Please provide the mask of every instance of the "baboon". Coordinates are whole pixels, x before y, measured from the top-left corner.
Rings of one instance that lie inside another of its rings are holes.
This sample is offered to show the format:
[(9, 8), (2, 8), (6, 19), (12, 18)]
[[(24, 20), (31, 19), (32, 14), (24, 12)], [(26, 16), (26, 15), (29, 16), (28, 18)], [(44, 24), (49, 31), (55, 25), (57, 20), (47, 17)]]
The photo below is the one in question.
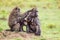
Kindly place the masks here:
[(30, 13), (28, 12), (31, 10), (28, 10), (28, 11), (24, 13), (21, 15), (21, 18), (20, 23), (19, 21), (21, 28), (20, 26), (20, 31), (24, 31), (25, 32), (23, 29), (23, 26), (27, 26), (27, 17), (28, 17)]
[(34, 33), (36, 34), (34, 35), (40, 35), (41, 32), (39, 23), (39, 19), (37, 18), (33, 18), (35, 19), (31, 19), (33, 20), (29, 22), (28, 23), (29, 30), (28, 30), (31, 34), (31, 32)]
[(30, 33), (32, 32), (36, 34), (34, 35), (40, 35), (41, 34), (40, 25), (37, 13), (38, 11), (37, 12), (36, 8), (34, 8), (28, 12), (31, 13), (29, 15), (29, 17), (28, 15), (26, 22), (27, 20), (27, 32)]
[[(20, 8), (19, 7), (15, 7), (12, 11), (9, 16), (8, 23), (9, 26), (11, 31), (14, 31), (20, 28), (21, 27), (19, 22), (21, 18), (20, 15)], [(20, 27), (19, 28), (19, 26), (20, 26)]]

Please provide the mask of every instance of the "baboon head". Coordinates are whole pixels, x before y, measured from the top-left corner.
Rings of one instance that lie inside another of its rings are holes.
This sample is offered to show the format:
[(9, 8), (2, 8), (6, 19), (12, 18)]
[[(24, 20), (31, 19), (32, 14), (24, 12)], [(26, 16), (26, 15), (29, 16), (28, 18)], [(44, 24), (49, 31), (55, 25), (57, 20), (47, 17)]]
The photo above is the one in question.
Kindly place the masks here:
[(32, 8), (34, 9), (30, 10), (30, 17), (37, 17), (38, 16), (37, 12), (38, 12), (36, 8)]
[(13, 13), (16, 13), (20, 12), (20, 8), (19, 7), (15, 7), (13, 10)]
[(25, 17), (25, 21), (31, 21), (33, 17), (34, 18), (38, 16), (37, 12), (38, 12), (36, 8), (32, 8), (34, 9), (28, 10), (26, 15), (28, 16)]

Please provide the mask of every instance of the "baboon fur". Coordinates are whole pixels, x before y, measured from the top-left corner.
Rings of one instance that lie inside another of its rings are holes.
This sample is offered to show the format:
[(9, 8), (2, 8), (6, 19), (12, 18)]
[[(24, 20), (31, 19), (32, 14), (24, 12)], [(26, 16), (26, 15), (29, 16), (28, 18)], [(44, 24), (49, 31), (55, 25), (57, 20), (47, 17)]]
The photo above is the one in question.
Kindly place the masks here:
[(40, 35), (41, 34), (40, 25), (37, 12), (39, 12), (35, 9), (37, 8), (34, 8), (28, 12), (30, 13), (29, 16), (25, 17), (27, 18), (26, 22), (27, 20), (27, 30), (25, 30), (29, 33), (33, 32), (34, 33), (36, 34), (34, 35)]
[[(19, 27), (18, 29), (21, 27), (19, 23), (20, 19), (22, 18), (20, 17), (20, 8), (19, 7), (16, 7), (11, 12), (9, 16), (9, 19), (8, 19), (8, 25), (9, 25), (11, 31), (15, 31), (17, 29), (17, 27)], [(18, 25), (18, 26), (15, 26)], [(20, 26), (20, 27), (19, 27)]]

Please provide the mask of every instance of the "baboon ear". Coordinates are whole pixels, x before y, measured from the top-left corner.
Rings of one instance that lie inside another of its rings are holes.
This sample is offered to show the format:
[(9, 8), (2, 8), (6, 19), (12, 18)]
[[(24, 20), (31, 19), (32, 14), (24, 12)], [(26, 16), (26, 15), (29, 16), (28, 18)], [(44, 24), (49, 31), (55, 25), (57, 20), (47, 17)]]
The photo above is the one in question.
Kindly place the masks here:
[(36, 7), (31, 10), (34, 11), (38, 12), (38, 11)]
[(38, 8), (34, 8), (31, 10), (36, 10)]

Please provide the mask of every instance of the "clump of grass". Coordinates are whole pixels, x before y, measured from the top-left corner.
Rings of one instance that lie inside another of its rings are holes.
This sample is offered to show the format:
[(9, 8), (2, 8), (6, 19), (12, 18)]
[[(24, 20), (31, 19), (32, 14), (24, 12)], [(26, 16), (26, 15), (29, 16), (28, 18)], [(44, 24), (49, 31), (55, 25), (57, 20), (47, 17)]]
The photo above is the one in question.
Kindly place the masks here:
[(0, 28), (0, 32), (2, 32), (2, 30), (4, 29)]
[(56, 28), (56, 25), (52, 24), (50, 24), (49, 23), (48, 28), (53, 29), (51, 28)]
[(40, 39), (43, 40), (47, 40), (44, 38)]
[(14, 40), (23, 40), (21, 38), (17, 38)]

